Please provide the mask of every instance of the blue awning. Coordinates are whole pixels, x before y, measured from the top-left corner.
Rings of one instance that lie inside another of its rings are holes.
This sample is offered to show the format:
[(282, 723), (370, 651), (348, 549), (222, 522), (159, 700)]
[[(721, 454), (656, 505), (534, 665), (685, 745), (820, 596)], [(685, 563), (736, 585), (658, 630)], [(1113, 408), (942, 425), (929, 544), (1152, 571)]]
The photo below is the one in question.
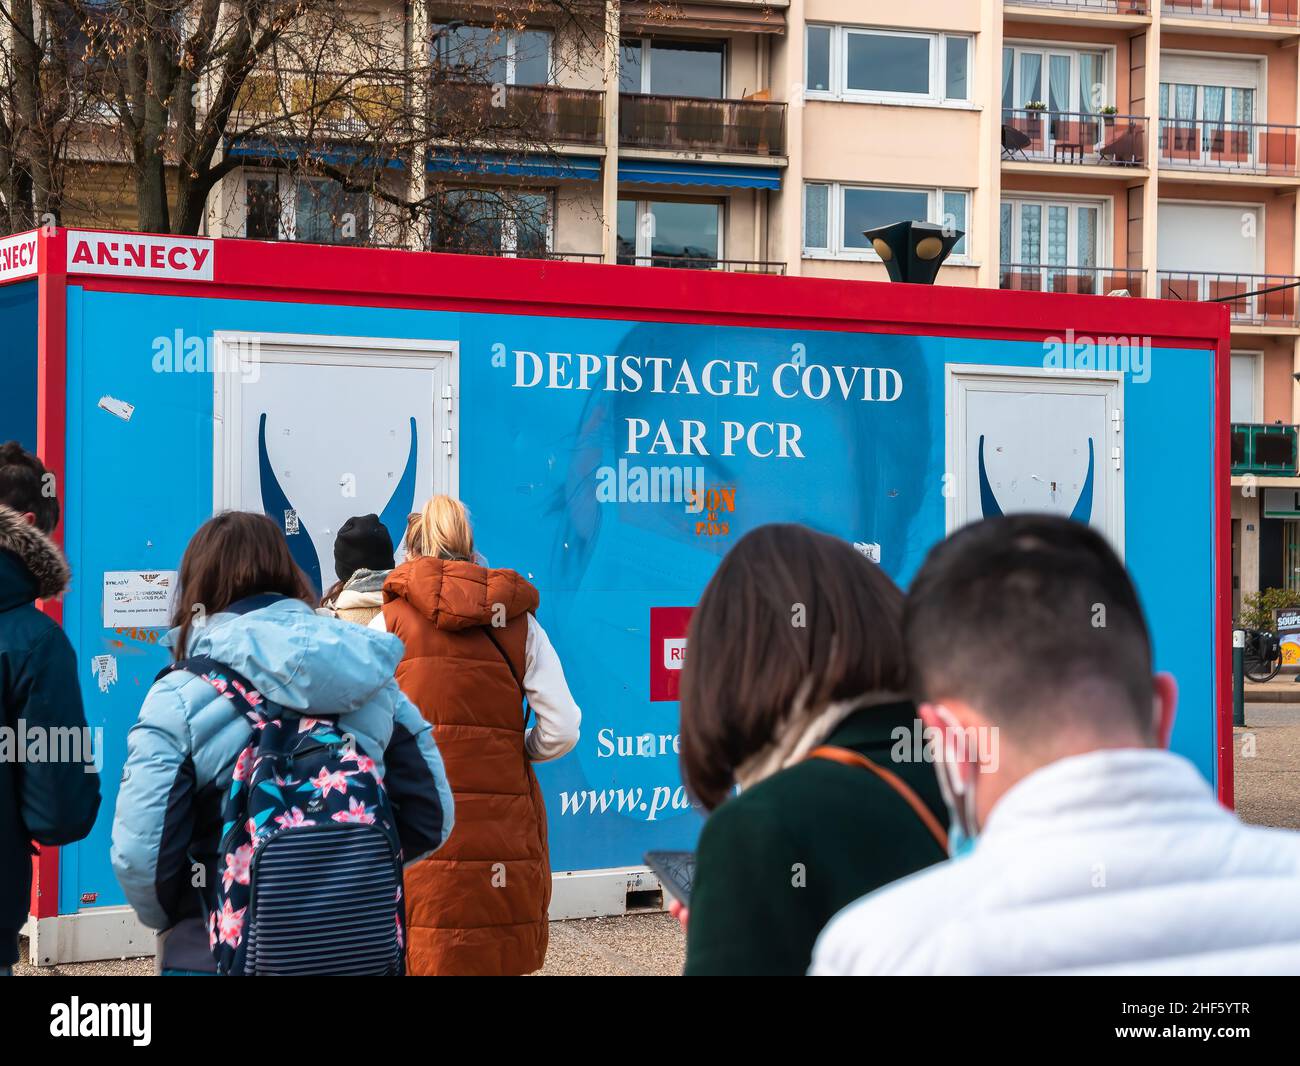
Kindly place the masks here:
[[(516, 155), (494, 154), (445, 156), (431, 151), (427, 164), (428, 171), (472, 175), (514, 175), (542, 179), (576, 181), (600, 181), (602, 161), (597, 157), (557, 155)], [(305, 152), (316, 160), (340, 166), (374, 166), (379, 161), (367, 155), (364, 148), (344, 145), (308, 148), (297, 142), (276, 143), (251, 138), (234, 140), (227, 145), (227, 155), (266, 162), (291, 162)], [(402, 161), (394, 159), (383, 161), (385, 167), (402, 168)]]
[(428, 169), (435, 172), (449, 172), (468, 175), (514, 175), (554, 180), (599, 181), (601, 176), (601, 160), (597, 157), (558, 155), (516, 155), (488, 154), (472, 157), (461, 155), (450, 157), (433, 152), (429, 156)]
[(671, 161), (636, 160), (632, 161), (620, 161), (618, 171), (619, 183), (627, 183), (779, 190), (781, 186), (781, 171), (774, 167), (752, 167)]
[(304, 154), (317, 161), (340, 166), (348, 166), (401, 168), (403, 164), (397, 159), (380, 160), (367, 154), (365, 148), (340, 145), (327, 148), (316, 146), (308, 148), (303, 142), (292, 140), (274, 142), (253, 138), (234, 138), (227, 143), (226, 150), (228, 156), (266, 162), (277, 162), (286, 163), (298, 160)]

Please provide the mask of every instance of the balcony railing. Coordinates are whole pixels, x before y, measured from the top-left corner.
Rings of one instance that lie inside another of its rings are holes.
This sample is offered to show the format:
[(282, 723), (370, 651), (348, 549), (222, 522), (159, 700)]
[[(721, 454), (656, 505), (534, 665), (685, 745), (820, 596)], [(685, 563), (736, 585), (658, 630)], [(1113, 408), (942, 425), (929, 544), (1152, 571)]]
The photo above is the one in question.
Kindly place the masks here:
[[(465, 81), (443, 81), (430, 87), (429, 133), (435, 138), (491, 139), (547, 144), (601, 145), (604, 132), (604, 94), (599, 91), (547, 85), (494, 85)], [(412, 117), (403, 100), (403, 87), (398, 80), (348, 83), (344, 77), (288, 71), (252, 74), (235, 106), (234, 129), (245, 128), (254, 123), (269, 124), (269, 132), (304, 133), (310, 127), (323, 136), (350, 139), (409, 136)]]
[(1297, 164), (1297, 137), (1300, 127), (1270, 124), (1164, 118), (1160, 124), (1158, 152), (1161, 167), (1295, 177), (1300, 174)]
[(1297, 426), (1288, 424), (1232, 423), (1231, 428), (1231, 474), (1237, 476), (1249, 474), (1269, 476), (1295, 476), (1297, 472)]
[(1078, 165), (1142, 166), (1145, 162), (1145, 138), (1147, 118), (1142, 116), (1091, 114), (1020, 108), (1003, 110), (1002, 157), (1009, 161), (1037, 161)]
[(1167, 16), (1197, 18), (1212, 18), (1268, 25), (1300, 26), (1300, 0), (1163, 0), (1162, 9)]
[(577, 252), (529, 249), (517, 250), (508, 250), (482, 245), (469, 245), (441, 244), (430, 248), (430, 251), (453, 254), (490, 256), (507, 258), (534, 259), (553, 261), (588, 262), (600, 263), (604, 260), (601, 252)]
[(683, 269), (706, 270), (717, 270), (727, 272), (783, 275), (786, 271), (786, 262), (780, 261), (743, 260), (702, 257), (670, 256), (637, 256), (619, 254), (616, 260), (619, 264)]
[(1213, 301), (1225, 303), (1229, 308), (1233, 321), (1241, 324), (1295, 326), (1300, 324), (1297, 314), (1297, 288), (1284, 286), (1300, 284), (1300, 278), (1287, 275), (1157, 271), (1158, 294), (1160, 298), (1193, 301)]
[(1026, 7), (1043, 7), (1082, 12), (1096, 12), (1105, 14), (1144, 15), (1149, 13), (1149, 0), (1006, 0), (1007, 6)]
[(619, 139), (621, 147), (680, 150), (764, 156), (780, 156), (785, 154), (785, 103), (755, 100), (729, 100), (665, 96), (656, 94), (620, 94)]
[(1099, 295), (1126, 290), (1130, 296), (1142, 297), (1143, 270), (1124, 268), (1062, 265), (1022, 264), (1002, 264), (1000, 272), (999, 288), (1010, 290)]
[[(507, 139), (533, 140), (548, 144), (600, 145), (603, 141), (604, 121), (604, 96), (600, 91), (556, 86), (508, 85), (501, 87), (475, 82), (449, 82), (434, 86), (431, 97), (433, 112), (429, 120), (433, 137), (473, 135), (477, 132)], [(440, 115), (448, 117), (440, 122)]]

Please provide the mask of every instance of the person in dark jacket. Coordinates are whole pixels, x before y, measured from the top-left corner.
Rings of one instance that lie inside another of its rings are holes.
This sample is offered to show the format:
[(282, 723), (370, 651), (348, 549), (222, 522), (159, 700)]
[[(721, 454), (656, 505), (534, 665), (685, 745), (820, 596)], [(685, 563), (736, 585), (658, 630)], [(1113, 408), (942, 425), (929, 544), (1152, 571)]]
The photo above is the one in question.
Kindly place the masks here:
[[(9, 974), (18, 957), (18, 933), (29, 911), (32, 844), (52, 847), (73, 843), (90, 833), (100, 804), (98, 749), (86, 724), (77, 676), (75, 654), (61, 627), (35, 607), (35, 599), (55, 599), (66, 590), (71, 574), (63, 554), (48, 535), (59, 522), (58, 499), (44, 491), (49, 481), (43, 464), (14, 441), (0, 445), (0, 728), (0, 932), (0, 975)], [(27, 744), (43, 737), (44, 756), (28, 759)]]
[(322, 597), (320, 611), (348, 621), (367, 626), (382, 609), (384, 580), (394, 567), (394, 549), (391, 535), (377, 515), (373, 514), (350, 517), (339, 530), (335, 541), (334, 552), (337, 581)]
[(686, 975), (802, 975), (807, 971), (817, 935), (836, 913), (865, 893), (946, 858), (945, 809), (932, 767), (917, 756), (915, 708), (909, 698), (901, 623), (904, 596), (884, 572), (844, 541), (795, 525), (765, 525), (745, 535), (722, 561), (691, 617), (680, 693), (683, 778), (693, 797), (710, 813), (701, 834), (689, 910), (673, 907), (687, 929)]

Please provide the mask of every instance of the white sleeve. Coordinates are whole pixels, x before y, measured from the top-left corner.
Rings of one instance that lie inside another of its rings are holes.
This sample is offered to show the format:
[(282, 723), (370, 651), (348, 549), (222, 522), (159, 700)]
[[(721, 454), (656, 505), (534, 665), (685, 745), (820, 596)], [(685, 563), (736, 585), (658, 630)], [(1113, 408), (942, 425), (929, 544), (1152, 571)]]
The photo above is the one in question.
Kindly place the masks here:
[(381, 609), (370, 622), (367, 627), (380, 632), (387, 632), (385, 617)]
[(558, 656), (546, 633), (534, 617), (529, 614), (526, 647), (524, 688), (530, 705), (536, 717), (536, 724), (526, 732), (526, 751), (533, 761), (547, 761), (564, 755), (574, 747), (580, 736), (581, 712), (572, 697)]

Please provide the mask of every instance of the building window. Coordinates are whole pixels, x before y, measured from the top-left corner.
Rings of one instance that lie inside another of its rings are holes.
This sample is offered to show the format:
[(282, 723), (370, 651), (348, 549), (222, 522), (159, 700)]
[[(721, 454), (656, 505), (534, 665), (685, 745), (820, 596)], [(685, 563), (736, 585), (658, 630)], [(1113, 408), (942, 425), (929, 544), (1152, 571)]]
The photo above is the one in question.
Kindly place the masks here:
[[(927, 221), (966, 232), (969, 215), (970, 192), (963, 190), (868, 186), (812, 182), (804, 186), (804, 251), (809, 256), (872, 260), (879, 259), (863, 232), (882, 225), (908, 220)], [(959, 258), (966, 256), (968, 237), (964, 236), (953, 249), (952, 257)]]
[(618, 203), (617, 226), (617, 262), (627, 264), (651, 265), (695, 269), (714, 269), (722, 257), (721, 234), (722, 206), (719, 201), (657, 201), (620, 199)]
[(1032, 47), (1015, 45), (1003, 48), (1002, 101), (1004, 110), (1022, 110), (1032, 104), (1041, 104), (1054, 113), (1097, 114), (1111, 99), (1106, 70), (1105, 53), (1050, 47)]
[(431, 54), (435, 66), (459, 79), (490, 84), (529, 85), (546, 85), (552, 83), (552, 33), (548, 30), (531, 29), (517, 30), (498, 30), (491, 27), (434, 25)]
[(338, 182), (325, 178), (295, 177), (284, 173), (264, 174), (245, 175), (245, 236), (252, 238), (291, 240), (311, 243), (353, 245), (367, 243), (370, 236), (370, 198), (365, 192), (347, 190)]
[(1230, 404), (1230, 421), (1234, 423), (1259, 423), (1263, 421), (1262, 402), (1262, 353), (1233, 351), (1231, 355)]
[(714, 99), (725, 97), (725, 43), (721, 41), (693, 41), (629, 38), (622, 41), (620, 52), (619, 84), (620, 92)]
[(972, 41), (969, 36), (836, 26), (809, 25), (806, 30), (806, 53), (805, 76), (806, 93), (814, 97), (881, 102), (968, 102), (970, 98)]
[(435, 250), (527, 257), (547, 255), (552, 247), (552, 227), (553, 215), (551, 194), (543, 191), (523, 192), (512, 190), (467, 188), (447, 190), (440, 198), (430, 224), (430, 247)]
[(1049, 266), (1083, 268), (1093, 268), (1101, 265), (1103, 203), (1015, 199), (1002, 201), (1001, 209), (1000, 257), (1003, 266)]

